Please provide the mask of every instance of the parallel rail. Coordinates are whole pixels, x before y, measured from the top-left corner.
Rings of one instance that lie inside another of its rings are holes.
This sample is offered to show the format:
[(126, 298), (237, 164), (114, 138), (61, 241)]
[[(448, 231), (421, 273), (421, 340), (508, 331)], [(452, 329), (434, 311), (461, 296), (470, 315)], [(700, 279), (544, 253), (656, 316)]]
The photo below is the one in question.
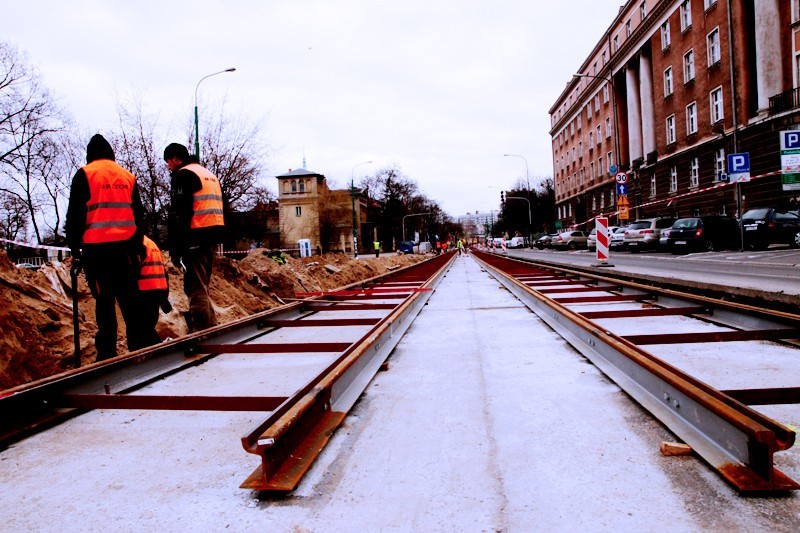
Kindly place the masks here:
[[(241, 486), (246, 488), (283, 493), (293, 490), (424, 305), (454, 259), (451, 253), (331, 292), (298, 295), (302, 300), (174, 341), (95, 364), (0, 393), (0, 448), (92, 409), (259, 411), (268, 413), (267, 418), (240, 440), (245, 450), (260, 457), (260, 464)], [(271, 356), (291, 361), (296, 356), (315, 360), (318, 369), (290, 383), (268, 383), (262, 387), (236, 382), (228, 383), (224, 394), (205, 395), (146, 395), (148, 385), (212, 360), (236, 359), (235, 363), (258, 369), (270, 365)], [(290, 394), (268, 394), (272, 391), (292, 389)], [(256, 389), (259, 394), (244, 394), (240, 391)]]
[[(795, 440), (795, 432), (745, 405), (792, 403), (800, 403), (800, 387), (722, 391), (713, 388), (643, 349), (641, 345), (656, 344), (719, 342), (738, 340), (783, 340), (793, 343), (800, 339), (800, 315), (766, 310), (579, 272), (565, 268), (512, 259), (476, 250), (473, 255), (498, 280), (558, 333), (687, 444), (742, 494), (768, 494), (800, 489), (800, 485), (773, 467), (773, 454), (791, 448)], [(662, 316), (689, 316), (729, 328), (724, 331), (633, 335), (617, 335), (593, 321), (608, 318)], [(599, 310), (575, 311), (570, 306), (602, 303)], [(614, 304), (629, 303), (614, 310)]]

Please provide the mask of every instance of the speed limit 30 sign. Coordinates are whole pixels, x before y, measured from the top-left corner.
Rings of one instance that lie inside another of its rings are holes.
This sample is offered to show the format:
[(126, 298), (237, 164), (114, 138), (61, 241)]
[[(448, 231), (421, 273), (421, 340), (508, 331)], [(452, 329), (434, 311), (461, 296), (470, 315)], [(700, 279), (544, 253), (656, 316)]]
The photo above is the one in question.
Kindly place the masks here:
[(624, 172), (620, 172), (616, 174), (615, 178), (617, 183), (620, 184), (626, 184), (628, 180), (628, 174)]

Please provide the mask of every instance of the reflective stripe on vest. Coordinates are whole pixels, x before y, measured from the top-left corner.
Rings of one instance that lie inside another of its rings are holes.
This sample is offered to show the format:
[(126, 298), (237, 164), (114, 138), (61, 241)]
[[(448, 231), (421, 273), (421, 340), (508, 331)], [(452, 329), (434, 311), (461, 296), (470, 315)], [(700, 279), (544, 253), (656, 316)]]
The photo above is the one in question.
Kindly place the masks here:
[(217, 226), (224, 226), (222, 194), (219, 180), (209, 171), (200, 165), (195, 163), (191, 163), (182, 168), (192, 172), (197, 175), (201, 182), (202, 188), (193, 194), (193, 216), (191, 222), (191, 228), (193, 229)]
[(135, 234), (136, 226), (132, 205), (132, 197), (135, 184), (135, 177), (113, 161), (105, 159), (101, 159), (88, 164), (83, 169), (89, 185), (90, 197), (86, 204), (87, 208), (86, 228), (83, 237), (83, 242), (89, 244), (123, 241), (129, 239)]
[(166, 270), (161, 251), (153, 241), (145, 236), (143, 241), (146, 251), (146, 257), (142, 264), (138, 282), (139, 290), (145, 291), (152, 290), (165, 290), (168, 288), (167, 283)]

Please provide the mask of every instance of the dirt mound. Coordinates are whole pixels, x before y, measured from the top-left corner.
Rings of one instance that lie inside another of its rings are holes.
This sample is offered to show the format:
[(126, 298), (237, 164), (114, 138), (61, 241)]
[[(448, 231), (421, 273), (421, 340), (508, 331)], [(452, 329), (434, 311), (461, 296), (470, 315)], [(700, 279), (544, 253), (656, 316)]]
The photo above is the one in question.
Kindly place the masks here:
[[(69, 277), (70, 261), (46, 264), (37, 271), (22, 270), (11, 263), (4, 252), (0, 251), (0, 390), (9, 388), (59, 373), (71, 368), (74, 351), (72, 309), (72, 289)], [(297, 293), (334, 289), (421, 261), (425, 256), (400, 255), (364, 256), (357, 260), (341, 254), (327, 254), (302, 259), (287, 258), (284, 265), (267, 256), (268, 250), (257, 249), (240, 260), (217, 258), (210, 288), (211, 297), (220, 323), (225, 323), (281, 305)], [(163, 340), (186, 335), (187, 329), (183, 314), (188, 311), (188, 300), (183, 291), (183, 277), (179, 270), (170, 265), (168, 270), (173, 311), (160, 317), (157, 330)], [(94, 336), (96, 332), (94, 302), (82, 273), (78, 285), (78, 298), (81, 317), (79, 321), (82, 365), (95, 361)], [(121, 354), (127, 351), (123, 322), (118, 310), (119, 335), (117, 351)]]

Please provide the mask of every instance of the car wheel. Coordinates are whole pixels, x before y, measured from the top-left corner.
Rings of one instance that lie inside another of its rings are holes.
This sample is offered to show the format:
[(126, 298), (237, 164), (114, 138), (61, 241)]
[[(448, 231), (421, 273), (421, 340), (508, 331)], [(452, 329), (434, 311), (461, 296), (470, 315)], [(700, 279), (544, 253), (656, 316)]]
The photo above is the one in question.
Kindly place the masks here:
[(710, 252), (711, 252), (715, 251), (715, 247), (713, 241), (709, 240), (708, 239), (705, 243), (705, 251)]
[(796, 232), (793, 237), (792, 242), (790, 243), (793, 248), (800, 248), (800, 232)]
[(569, 250), (575, 250), (576, 248), (576, 244), (573, 242), (569, 242), (568, 245)]

